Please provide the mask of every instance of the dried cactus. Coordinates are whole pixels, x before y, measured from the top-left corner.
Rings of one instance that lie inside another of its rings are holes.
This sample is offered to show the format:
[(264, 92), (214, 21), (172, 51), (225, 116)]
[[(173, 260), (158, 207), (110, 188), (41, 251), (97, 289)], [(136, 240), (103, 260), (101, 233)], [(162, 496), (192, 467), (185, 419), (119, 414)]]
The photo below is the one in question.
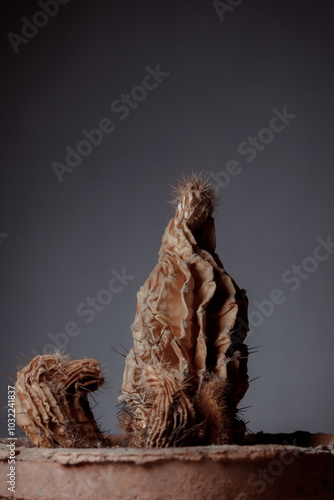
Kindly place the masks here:
[[(180, 446), (190, 444), (220, 444), (243, 441), (245, 425), (237, 416), (237, 406), (248, 388), (247, 361), (248, 351), (244, 341), (248, 330), (247, 309), (247, 297), (226, 272), (215, 251), (215, 229), (212, 215), (215, 201), (214, 192), (201, 176), (193, 176), (180, 182), (175, 195), (176, 214), (165, 229), (158, 263), (139, 292), (137, 310), (133, 330), (134, 345), (127, 357), (120, 400), (123, 405), (120, 418), (121, 425), (130, 434), (132, 446)], [(99, 429), (88, 404), (87, 394), (98, 389), (104, 382), (99, 363), (94, 359), (72, 360), (58, 352), (53, 355), (38, 356), (18, 373), (16, 385), (16, 407), (17, 423), (38, 447), (88, 447), (109, 446), (110, 442)]]
[(243, 343), (248, 330), (247, 309), (248, 303), (245, 291), (240, 289), (227, 273), (215, 252), (215, 227), (212, 215), (216, 196), (207, 181), (198, 175), (181, 180), (176, 190), (173, 202), (176, 208), (175, 217), (171, 219), (163, 236), (158, 263), (136, 296), (138, 300), (135, 321), (132, 327), (134, 344), (127, 357), (120, 400), (123, 405), (120, 416), (120, 424), (131, 436), (131, 445), (153, 447), (204, 444), (222, 444), (230, 442), (242, 442), (246, 425), (237, 417), (237, 406), (248, 388), (247, 362), (248, 350)]
[(108, 443), (99, 429), (91, 411), (87, 397), (89, 392), (97, 390), (104, 382), (100, 365), (96, 360), (87, 358), (73, 361), (59, 352), (53, 355), (38, 355), (18, 373), (16, 384), (16, 422), (25, 432), (34, 444), (39, 447), (99, 447)]

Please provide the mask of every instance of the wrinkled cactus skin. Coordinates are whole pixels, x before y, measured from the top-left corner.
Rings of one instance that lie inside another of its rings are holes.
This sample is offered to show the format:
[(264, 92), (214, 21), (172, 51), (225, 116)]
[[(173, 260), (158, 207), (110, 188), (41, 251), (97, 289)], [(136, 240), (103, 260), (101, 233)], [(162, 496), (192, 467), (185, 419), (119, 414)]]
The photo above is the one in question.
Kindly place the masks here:
[(97, 360), (86, 358), (72, 361), (67, 357), (58, 352), (54, 354), (39, 355), (18, 372), (15, 386), (16, 392), (16, 422), (36, 446), (49, 448), (54, 447), (80, 448), (105, 446), (109, 443), (98, 427), (90, 408), (87, 396), (89, 392), (99, 389), (104, 382), (100, 364)]
[(243, 441), (246, 426), (237, 416), (237, 407), (248, 388), (247, 360), (248, 352), (244, 342), (248, 329), (247, 311), (248, 303), (245, 291), (239, 288), (225, 270), (215, 251), (215, 225), (212, 215), (215, 202), (214, 192), (203, 176), (184, 178), (179, 184), (174, 197), (175, 215), (170, 221), (163, 235), (158, 262), (145, 283), (138, 292), (136, 316), (132, 328), (134, 345), (127, 356), (120, 401), (124, 405), (120, 414), (120, 424), (131, 436), (131, 445), (136, 446), (153, 447), (210, 444), (239, 443)]

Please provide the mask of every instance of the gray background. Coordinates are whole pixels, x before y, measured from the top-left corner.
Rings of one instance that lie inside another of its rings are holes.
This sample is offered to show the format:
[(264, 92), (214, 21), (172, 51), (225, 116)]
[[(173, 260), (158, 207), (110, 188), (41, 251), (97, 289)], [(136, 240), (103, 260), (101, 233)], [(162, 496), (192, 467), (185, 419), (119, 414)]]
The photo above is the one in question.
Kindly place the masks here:
[[(274, 289), (281, 289), (287, 299), (249, 335), (249, 346), (263, 346), (249, 360), (250, 378), (261, 376), (253, 382), (241, 406), (253, 405), (244, 415), (251, 431), (284, 432), (299, 430), (333, 432), (333, 310), (332, 287), (334, 258), (332, 254), (294, 290), (282, 281), (282, 274), (312, 255), (317, 245), (316, 238), (333, 234), (333, 69), (333, 35), (331, 1), (243, 1), (221, 21), (211, 1), (121, 2), (73, 0), (59, 8), (58, 14), (15, 54), (7, 37), (8, 31), (21, 35), (23, 15), (30, 19), (40, 8), (36, 1), (2, 2), (2, 43), (1, 210), (0, 237), (1, 314), (1, 399), (5, 407), (8, 381), (18, 362), (51, 342), (48, 334), (62, 332), (67, 321), (76, 321), (83, 331), (69, 340), (66, 350), (74, 358), (85, 356), (98, 358), (105, 366), (109, 385), (96, 399), (99, 403), (94, 411), (107, 430), (117, 431), (116, 407), (125, 359), (110, 348), (132, 347), (130, 326), (134, 319), (137, 291), (156, 264), (162, 233), (173, 212), (166, 202), (170, 197), (170, 184), (175, 185), (181, 172), (200, 171), (220, 173), (231, 159), (238, 160), (243, 171), (226, 185), (216, 212), (217, 251), (226, 268), (240, 286), (248, 290), (251, 311), (257, 310), (253, 302), (266, 300)], [(116, 128), (60, 184), (51, 166), (52, 161), (64, 162), (66, 144), (75, 147), (82, 138), (82, 129), (93, 129), (105, 116), (111, 118)], [(141, 83), (148, 64), (154, 69), (158, 65), (170, 74), (123, 122), (110, 108), (111, 102)], [(249, 163), (237, 150), (240, 143), (269, 124), (273, 108), (284, 109), (298, 116)], [(111, 270), (123, 269), (135, 278), (88, 324), (76, 314), (76, 307), (89, 296), (93, 297), (108, 284)], [(1, 410), (1, 434), (6, 436), (6, 409)]]

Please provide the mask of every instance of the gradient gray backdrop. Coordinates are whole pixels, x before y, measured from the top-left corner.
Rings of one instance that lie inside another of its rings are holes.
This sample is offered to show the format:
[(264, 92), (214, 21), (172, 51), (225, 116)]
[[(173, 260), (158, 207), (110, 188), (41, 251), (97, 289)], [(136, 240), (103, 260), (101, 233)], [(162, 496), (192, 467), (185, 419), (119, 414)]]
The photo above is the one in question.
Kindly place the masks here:
[[(130, 326), (134, 318), (137, 292), (157, 262), (162, 233), (173, 211), (166, 202), (170, 197), (170, 184), (175, 185), (181, 171), (223, 172), (229, 160), (238, 160), (243, 170), (224, 187), (220, 205), (216, 211), (217, 253), (237, 283), (248, 290), (251, 311), (257, 310), (253, 302), (266, 300), (274, 289), (282, 289), (287, 299), (249, 336), (249, 346), (263, 345), (249, 360), (250, 378), (261, 377), (253, 382), (241, 406), (253, 405), (244, 416), (251, 431), (286, 432), (297, 430), (333, 432), (333, 283), (334, 255), (330, 255), (293, 291), (282, 280), (282, 274), (312, 255), (318, 239), (333, 235), (333, 34), (331, 1), (242, 1), (221, 19), (210, 1), (127, 2), (71, 0), (15, 54), (7, 33), (21, 34), (24, 16), (31, 20), (40, 7), (36, 1), (2, 1), (2, 82), (0, 263), (1, 289), (1, 399), (5, 407), (9, 375), (15, 372), (17, 361), (52, 342), (47, 334), (62, 332), (66, 322), (76, 321), (83, 331), (69, 340), (66, 350), (74, 358), (85, 356), (98, 358), (106, 367), (110, 387), (96, 399), (100, 402), (94, 410), (106, 430), (117, 431), (116, 405), (123, 375), (124, 357), (114, 353), (110, 345), (132, 347)], [(82, 130), (95, 128), (102, 118), (112, 119), (116, 129), (60, 183), (51, 167), (52, 161), (64, 162), (66, 145), (74, 147), (83, 139)], [(89, 296), (93, 297), (108, 284), (112, 270), (124, 269), (135, 277), (89, 325), (75, 313), (77, 306)], [(273, 108), (284, 109), (298, 116), (250, 162), (236, 151), (240, 143), (269, 124)], [(111, 102), (141, 83), (148, 67), (158, 66), (170, 75), (123, 120), (109, 109)], [(1, 434), (6, 436), (6, 410), (2, 409)]]

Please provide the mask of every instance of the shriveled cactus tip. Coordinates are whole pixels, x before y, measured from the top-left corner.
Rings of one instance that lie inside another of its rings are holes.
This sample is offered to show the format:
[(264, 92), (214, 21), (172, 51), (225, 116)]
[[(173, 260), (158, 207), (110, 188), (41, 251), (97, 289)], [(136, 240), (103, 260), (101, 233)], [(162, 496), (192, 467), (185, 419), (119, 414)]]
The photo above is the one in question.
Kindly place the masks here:
[(210, 181), (210, 177), (208, 173), (206, 176), (203, 172), (197, 173), (193, 172), (189, 174), (182, 173), (178, 181), (177, 186), (169, 185), (172, 189), (172, 197), (169, 202), (173, 207), (177, 208), (184, 198), (192, 192), (196, 192), (198, 197), (210, 201), (213, 207), (217, 201), (218, 197), (215, 189)]

